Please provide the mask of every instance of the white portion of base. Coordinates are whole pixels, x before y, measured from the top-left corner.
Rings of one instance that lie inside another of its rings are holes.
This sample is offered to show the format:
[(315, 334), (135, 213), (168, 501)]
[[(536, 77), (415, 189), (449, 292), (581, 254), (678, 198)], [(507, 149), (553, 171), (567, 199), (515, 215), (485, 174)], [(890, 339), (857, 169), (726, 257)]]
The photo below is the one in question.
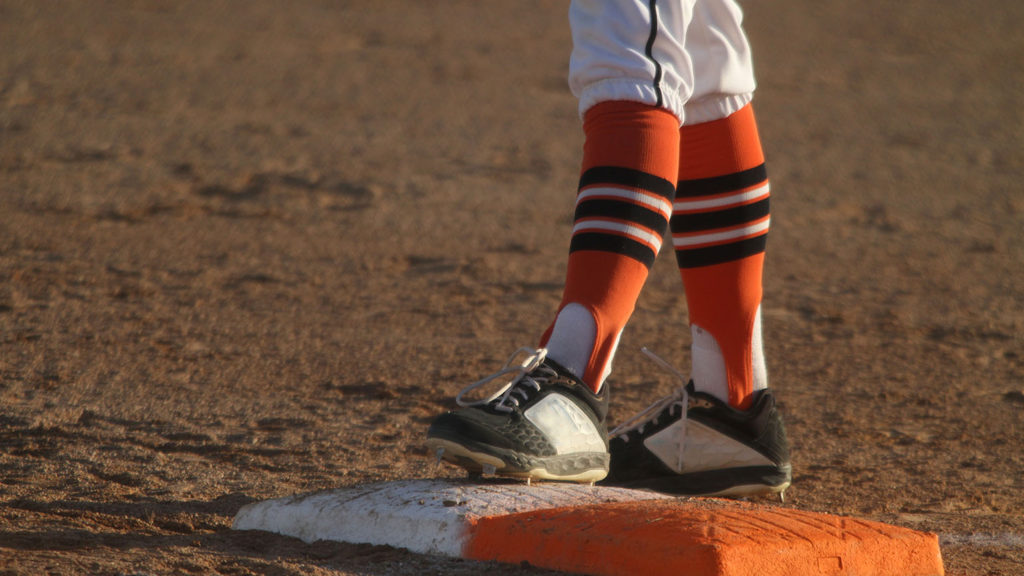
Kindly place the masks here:
[(463, 483), (444, 480), (407, 480), (275, 499), (246, 505), (236, 515), (232, 527), (237, 530), (262, 530), (295, 537), (311, 543), (320, 540), (387, 545), (422, 553), (460, 557), (471, 527), (476, 518), (537, 510), (608, 502), (650, 500), (666, 497), (653, 493), (626, 489), (568, 484)]

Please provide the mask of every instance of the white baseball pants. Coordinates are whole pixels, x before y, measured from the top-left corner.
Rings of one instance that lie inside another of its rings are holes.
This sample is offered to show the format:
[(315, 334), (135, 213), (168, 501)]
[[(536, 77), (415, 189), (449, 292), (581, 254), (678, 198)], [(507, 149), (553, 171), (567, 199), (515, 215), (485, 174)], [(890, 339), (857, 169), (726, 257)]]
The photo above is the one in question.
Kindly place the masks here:
[(708, 122), (729, 116), (751, 101), (755, 86), (749, 43), (742, 28), (742, 11), (734, 0), (571, 0), (570, 22), (574, 44), (570, 62), (569, 84), (578, 99), (581, 117), (592, 105), (611, 100), (629, 100), (666, 108), (678, 117), (681, 125)]

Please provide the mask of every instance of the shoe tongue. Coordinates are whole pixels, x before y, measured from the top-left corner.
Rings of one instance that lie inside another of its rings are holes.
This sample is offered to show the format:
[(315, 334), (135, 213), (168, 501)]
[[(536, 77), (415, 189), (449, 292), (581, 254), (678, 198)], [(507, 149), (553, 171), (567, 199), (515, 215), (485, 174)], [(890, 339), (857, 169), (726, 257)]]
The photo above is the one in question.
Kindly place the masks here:
[(561, 365), (551, 358), (547, 356), (540, 367), (547, 368), (555, 372), (558, 376), (567, 378), (577, 382), (581, 380), (568, 369)]
[(546, 358), (542, 366), (552, 370), (559, 379), (565, 380), (580, 387), (581, 389), (589, 391), (594, 396), (598, 396), (606, 386), (602, 386), (602, 390), (596, 393), (592, 389), (589, 385), (571, 371), (550, 358)]

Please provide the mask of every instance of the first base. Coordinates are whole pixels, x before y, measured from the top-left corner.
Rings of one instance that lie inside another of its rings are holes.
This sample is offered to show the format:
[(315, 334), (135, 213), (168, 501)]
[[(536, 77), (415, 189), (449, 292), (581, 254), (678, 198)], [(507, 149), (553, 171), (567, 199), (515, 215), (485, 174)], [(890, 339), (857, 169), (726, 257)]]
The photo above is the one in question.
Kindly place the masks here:
[(643, 491), (569, 484), (476, 483), (441, 480), (409, 480), (315, 493), (254, 503), (243, 507), (235, 517), (233, 529), (270, 531), (312, 542), (319, 540), (388, 545), (421, 553), (530, 565), (573, 573), (603, 575), (773, 576), (832, 575), (867, 576), (939, 576), (944, 574), (937, 536), (881, 523), (728, 500), (671, 498)]

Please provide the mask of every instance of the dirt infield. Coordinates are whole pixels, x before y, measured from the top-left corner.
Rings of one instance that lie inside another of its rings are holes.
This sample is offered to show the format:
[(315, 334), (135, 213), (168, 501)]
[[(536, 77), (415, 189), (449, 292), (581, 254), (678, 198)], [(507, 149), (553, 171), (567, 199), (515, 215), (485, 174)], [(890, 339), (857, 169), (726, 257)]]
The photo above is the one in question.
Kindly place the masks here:
[[(570, 42), (564, 2), (122, 1), (93, 2), (0, 0), (0, 574), (365, 574), (369, 575), (478, 574), (481, 566), (377, 547), (322, 543), (228, 530), (235, 510), (253, 500), (380, 480), (461, 475), (433, 463), (422, 444), (427, 423), (465, 384), (497, 369), (516, 347), (535, 343), (559, 302), (582, 135), (565, 79)], [(764, 325), (771, 384), (779, 391), (793, 444), (795, 480), (784, 506), (857, 516), (940, 533), (948, 574), (1024, 574), (1024, 142), (1024, 2), (829, 2), (786, 0), (746, 5), (760, 84), (756, 103), (773, 185), (773, 218), (765, 285)], [(637, 351), (645, 344), (687, 371), (689, 334), (681, 285), (670, 254), (661, 255), (622, 344), (612, 379), (612, 420), (617, 422), (668, 390), (671, 379)], [(494, 576), (542, 574), (532, 567), (486, 567)]]

